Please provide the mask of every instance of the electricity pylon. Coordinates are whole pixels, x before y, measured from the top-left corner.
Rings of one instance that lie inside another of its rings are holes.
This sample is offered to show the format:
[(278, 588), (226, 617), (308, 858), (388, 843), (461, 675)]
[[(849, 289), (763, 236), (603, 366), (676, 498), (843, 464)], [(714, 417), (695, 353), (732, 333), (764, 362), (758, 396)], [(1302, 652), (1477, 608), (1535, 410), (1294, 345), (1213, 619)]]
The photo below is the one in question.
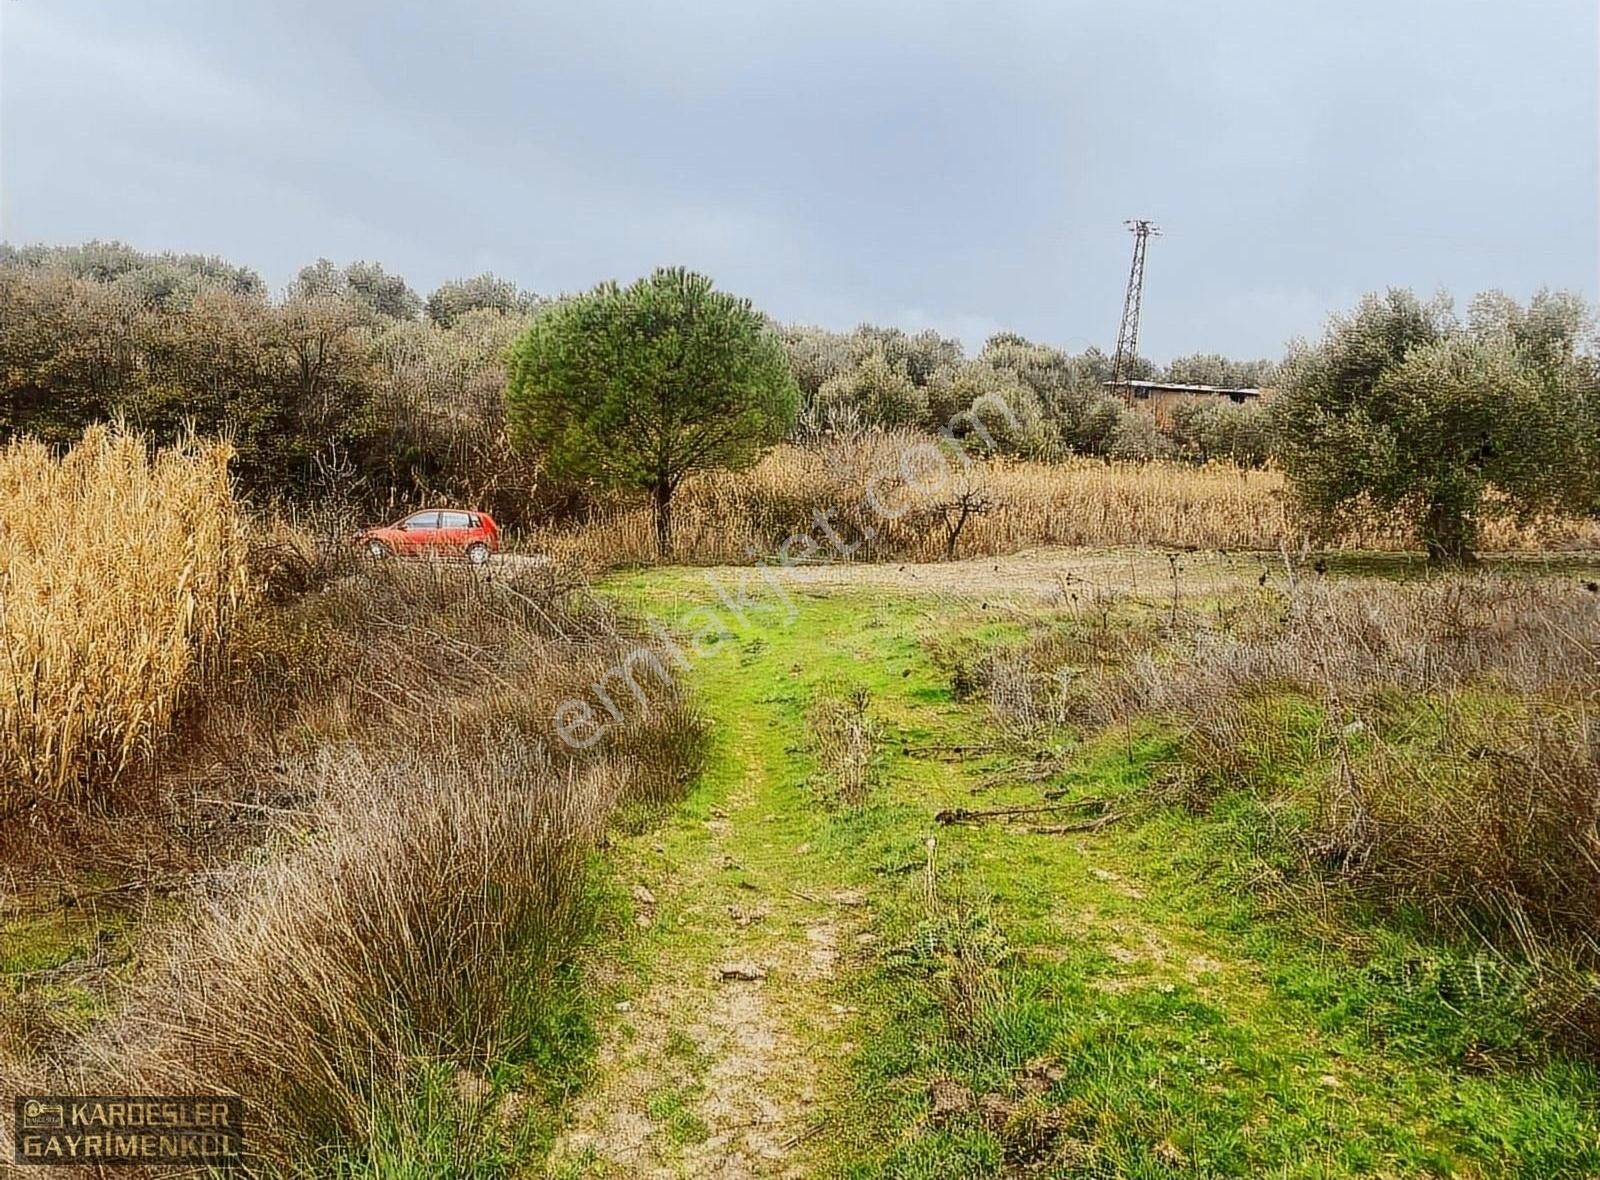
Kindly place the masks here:
[(1126, 225), (1135, 236), (1135, 243), (1117, 344), (1113, 360), (1112, 379), (1114, 383), (1126, 381), (1137, 355), (1144, 275), (1148, 240), (1151, 236), (1161, 236), (1161, 231), (1153, 221), (1147, 219), (1125, 220)]

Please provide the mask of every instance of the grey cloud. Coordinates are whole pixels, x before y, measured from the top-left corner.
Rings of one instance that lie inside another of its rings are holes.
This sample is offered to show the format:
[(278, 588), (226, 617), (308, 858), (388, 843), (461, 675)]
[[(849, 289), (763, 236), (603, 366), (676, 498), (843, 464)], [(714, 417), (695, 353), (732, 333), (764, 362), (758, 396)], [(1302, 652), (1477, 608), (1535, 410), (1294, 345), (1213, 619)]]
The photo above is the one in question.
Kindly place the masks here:
[(1496, 284), (1523, 295), (1545, 283), (1596, 294), (1596, 11), (1584, 0), (1511, 6), (1460, 0), (1217, 0), (1207, 3), (992, 0), (986, 4), (797, 2), (586, 3), (148, 0), (0, 0), (0, 235), (18, 241), (121, 237), (144, 247), (211, 250), (254, 265), (277, 285), (314, 256), (375, 258), (421, 287), (489, 265), (540, 291), (571, 290), (674, 262), (701, 268), (784, 319), (844, 326), (862, 319), (979, 334), (998, 324), (1072, 347), (1113, 340), (1128, 249), (1121, 218), (1153, 215), (1169, 232), (1151, 249), (1144, 343), (1154, 357), (1195, 350), (1272, 355), (1365, 289), (1397, 284), (1467, 293)]

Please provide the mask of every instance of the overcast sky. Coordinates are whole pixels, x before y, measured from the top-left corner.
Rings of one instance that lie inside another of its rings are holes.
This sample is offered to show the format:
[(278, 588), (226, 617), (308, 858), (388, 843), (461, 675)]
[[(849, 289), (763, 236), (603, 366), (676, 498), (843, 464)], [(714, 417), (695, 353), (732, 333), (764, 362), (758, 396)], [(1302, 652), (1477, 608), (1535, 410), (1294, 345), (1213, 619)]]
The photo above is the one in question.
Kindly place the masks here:
[(0, 237), (15, 242), (120, 238), (143, 248), (214, 252), (256, 267), (276, 289), (314, 257), (377, 259), (424, 294), (443, 279), (491, 269), (546, 294), (681, 263), (704, 271), (780, 319), (846, 328), (862, 320), (957, 333), (973, 347), (1000, 326), (1069, 348), (1114, 344), (1131, 242), (1121, 220), (1152, 216), (1167, 230), (1149, 254), (1142, 350), (1158, 360), (1193, 350), (1271, 356), (1367, 290), (1397, 284), (1464, 295), (1495, 285), (1524, 297), (1543, 284), (1597, 295), (1597, 7), (1594, 0), (904, 0), (527, 0), (0, 0)]

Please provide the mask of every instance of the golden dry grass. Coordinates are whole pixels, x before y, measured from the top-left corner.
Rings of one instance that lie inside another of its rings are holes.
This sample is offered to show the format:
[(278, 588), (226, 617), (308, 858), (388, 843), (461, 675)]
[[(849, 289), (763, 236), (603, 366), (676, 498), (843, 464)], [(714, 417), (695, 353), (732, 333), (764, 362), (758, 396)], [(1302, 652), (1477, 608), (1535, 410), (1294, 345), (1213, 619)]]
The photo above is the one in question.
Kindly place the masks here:
[[(779, 446), (748, 472), (705, 472), (686, 479), (674, 503), (675, 561), (696, 564), (731, 564), (775, 556), (798, 533), (818, 541), (817, 560), (840, 557), (816, 519), (821, 512), (858, 559), (938, 560), (946, 554), (946, 523), (961, 492), (979, 491), (986, 504), (967, 520), (959, 535), (958, 556), (997, 556), (1040, 545), (1190, 547), (1208, 549), (1275, 549), (1309, 540), (1292, 515), (1283, 473), (1221, 464), (1121, 463), (1081, 460), (1053, 463), (999, 459), (975, 461), (970, 470), (940, 465), (929, 437), (907, 432), (877, 432), (810, 448)], [(547, 530), (533, 535), (534, 545), (590, 569), (657, 560), (650, 513), (645, 503), (619, 497), (584, 525)], [(1489, 550), (1600, 546), (1600, 530), (1592, 521), (1550, 520), (1527, 526), (1496, 520), (1485, 527), (1483, 547)], [(1343, 548), (1397, 550), (1415, 546), (1404, 528), (1374, 526), (1333, 539)], [(806, 541), (790, 545), (789, 556), (805, 558), (813, 547)]]
[(248, 593), (243, 519), (230, 490), (227, 446), (192, 443), (151, 454), (140, 437), (97, 425), (63, 457), (34, 441), (17, 441), (0, 453), (0, 572), (4, 629), (0, 668), (0, 763), (8, 780), (53, 798), (85, 798), (92, 779), (102, 786), (155, 743), (167, 729), (184, 690), (207, 668), (221, 646), (229, 620)]

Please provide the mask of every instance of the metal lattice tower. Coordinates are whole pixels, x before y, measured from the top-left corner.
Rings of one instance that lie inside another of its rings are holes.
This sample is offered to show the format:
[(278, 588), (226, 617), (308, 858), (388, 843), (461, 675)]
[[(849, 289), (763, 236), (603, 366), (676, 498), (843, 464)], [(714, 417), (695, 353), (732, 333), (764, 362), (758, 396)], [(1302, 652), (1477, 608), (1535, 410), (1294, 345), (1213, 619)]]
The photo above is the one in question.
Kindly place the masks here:
[(1112, 381), (1117, 383), (1129, 380), (1129, 373), (1136, 358), (1142, 301), (1142, 294), (1148, 238), (1162, 234), (1153, 221), (1147, 219), (1125, 220), (1125, 224), (1135, 236), (1135, 243), (1117, 344), (1113, 360)]

